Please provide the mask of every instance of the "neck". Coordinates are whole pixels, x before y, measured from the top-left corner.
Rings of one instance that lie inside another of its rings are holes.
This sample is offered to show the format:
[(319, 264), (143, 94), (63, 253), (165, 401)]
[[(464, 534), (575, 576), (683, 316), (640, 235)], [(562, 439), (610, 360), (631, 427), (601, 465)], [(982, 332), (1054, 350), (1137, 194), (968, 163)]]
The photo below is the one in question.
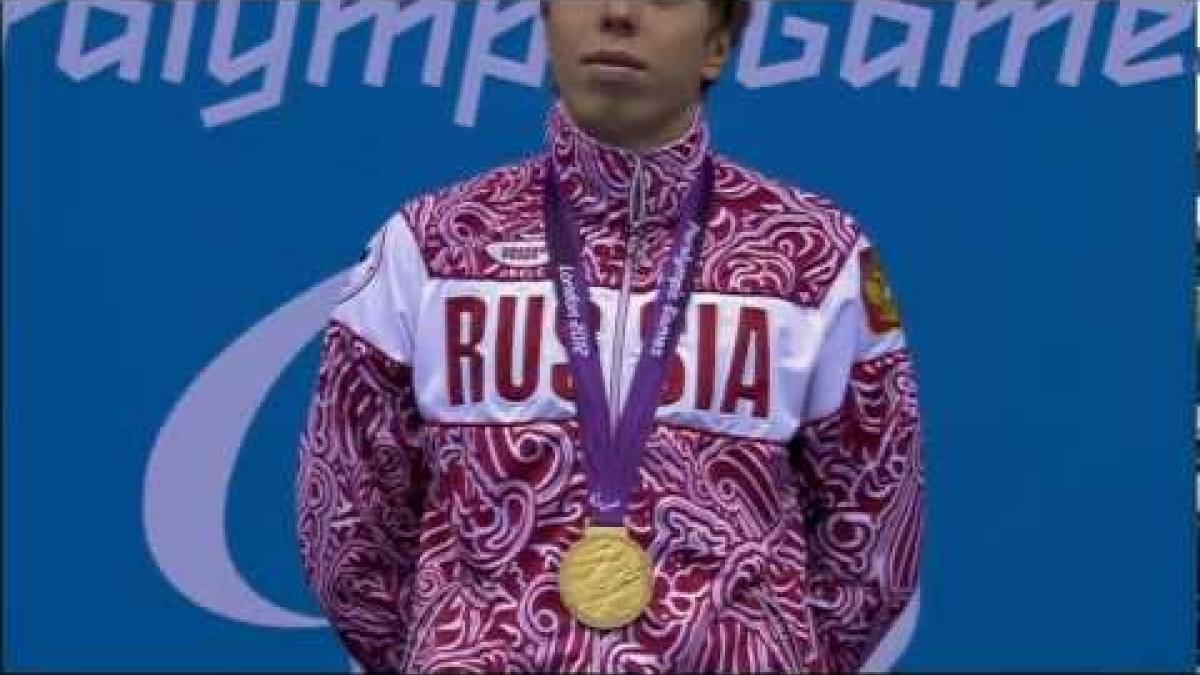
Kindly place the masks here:
[[(562, 100), (553, 107), (547, 124), (548, 157), (553, 163), (552, 169), (566, 183), (575, 207), (592, 213), (607, 206), (614, 207), (629, 203), (637, 176), (641, 176), (646, 212), (651, 221), (672, 222), (686, 188), (697, 175), (704, 160), (710, 153), (709, 133), (703, 105), (698, 103), (679, 119), (685, 121), (668, 130), (664, 126), (653, 136), (659, 142), (645, 141), (652, 136), (646, 135), (636, 147), (651, 150), (635, 154), (624, 144), (617, 144), (614, 137), (604, 137), (575, 118)], [(632, 135), (624, 134), (618, 138), (627, 139)]]
[(591, 123), (579, 121), (580, 128), (601, 142), (613, 146), (641, 155), (667, 145), (681, 138), (691, 126), (695, 113), (694, 106), (690, 105), (677, 111), (662, 121), (643, 125), (630, 125), (615, 117), (607, 119), (596, 120)]

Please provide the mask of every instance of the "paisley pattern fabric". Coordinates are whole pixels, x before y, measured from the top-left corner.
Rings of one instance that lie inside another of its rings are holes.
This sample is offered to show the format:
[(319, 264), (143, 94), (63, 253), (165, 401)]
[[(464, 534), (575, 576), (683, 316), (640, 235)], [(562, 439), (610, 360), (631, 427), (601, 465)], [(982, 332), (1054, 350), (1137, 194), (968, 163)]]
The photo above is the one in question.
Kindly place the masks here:
[[(660, 407), (628, 511), (626, 527), (652, 558), (655, 591), (644, 614), (626, 627), (598, 631), (573, 620), (558, 595), (557, 569), (587, 523), (588, 489), (577, 422), (555, 335), (547, 264), (515, 264), (496, 254), (497, 245), (544, 247), (541, 179), (548, 166), (555, 170), (583, 235), (585, 278), (595, 288), (619, 289), (630, 264), (633, 294), (650, 294), (660, 278), (683, 193), (711, 149), (702, 109), (680, 140), (641, 156), (602, 144), (576, 127), (561, 106), (550, 113), (547, 153), (410, 201), (391, 222), (382, 261), (375, 258), (368, 285), (338, 307), (324, 338), (320, 371), (300, 450), (299, 535), (305, 572), (316, 597), (348, 651), (371, 672), (846, 672), (862, 666), (917, 586), (924, 495), (924, 475), (914, 369), (900, 329), (874, 334), (865, 319), (857, 259), (870, 246), (857, 223), (825, 198), (788, 187), (718, 156), (714, 199), (693, 298), (696, 309), (681, 347), (690, 375), (667, 380), (664, 397), (696, 409), (672, 415)], [(498, 358), (500, 373), (525, 365), (527, 377), (519, 407), (504, 409), (469, 399)], [(528, 311), (521, 336), (486, 322), (512, 320), (517, 301), (494, 300), (496, 294), (522, 296)], [(619, 317), (610, 294), (596, 300), (606, 315)], [(455, 380), (462, 373), (458, 399), (443, 393)], [(615, 343), (608, 322), (603, 344)]]

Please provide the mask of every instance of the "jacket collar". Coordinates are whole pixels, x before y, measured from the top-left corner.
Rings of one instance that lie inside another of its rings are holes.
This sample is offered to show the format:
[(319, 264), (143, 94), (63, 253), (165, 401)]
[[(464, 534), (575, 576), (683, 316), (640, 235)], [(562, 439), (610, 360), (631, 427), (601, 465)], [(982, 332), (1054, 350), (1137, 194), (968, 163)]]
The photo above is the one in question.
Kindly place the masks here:
[(699, 174), (704, 159), (710, 150), (709, 132), (703, 107), (696, 107), (690, 126), (677, 140), (647, 152), (639, 153), (604, 143), (590, 135), (572, 120), (563, 103), (559, 100), (550, 112), (547, 130), (547, 143), (555, 171), (566, 201), (576, 213), (586, 217), (610, 214), (614, 209), (635, 210), (634, 193), (635, 177), (641, 177), (644, 199), (643, 211), (646, 225), (673, 225), (688, 186)]

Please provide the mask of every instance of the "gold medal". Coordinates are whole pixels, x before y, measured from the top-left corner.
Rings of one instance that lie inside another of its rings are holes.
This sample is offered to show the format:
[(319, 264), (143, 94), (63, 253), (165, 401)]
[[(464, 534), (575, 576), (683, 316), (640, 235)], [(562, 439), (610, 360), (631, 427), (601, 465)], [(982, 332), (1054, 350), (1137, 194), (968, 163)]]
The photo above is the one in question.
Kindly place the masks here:
[(648, 604), (652, 593), (651, 563), (648, 555), (629, 535), (623, 527), (587, 526), (581, 540), (569, 549), (564, 558), (559, 573), (560, 594), (565, 605), (580, 622), (595, 628), (607, 629), (623, 626), (637, 618)]

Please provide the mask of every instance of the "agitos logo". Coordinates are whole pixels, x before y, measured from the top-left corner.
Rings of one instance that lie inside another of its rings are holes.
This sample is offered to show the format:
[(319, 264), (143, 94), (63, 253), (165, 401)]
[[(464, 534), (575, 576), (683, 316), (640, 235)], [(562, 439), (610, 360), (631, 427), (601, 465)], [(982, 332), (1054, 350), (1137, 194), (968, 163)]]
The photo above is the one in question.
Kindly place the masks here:
[(187, 387), (160, 429), (146, 468), (143, 502), (143, 520), (149, 548), (162, 573), (177, 590), (195, 604), (225, 618), (253, 625), (276, 628), (324, 628), (324, 618), (300, 614), (273, 604), (249, 586), (232, 561), (225, 531), (226, 502), (233, 470), (243, 439), (270, 389), (296, 355), (322, 330), (336, 301), (349, 279), (346, 271), (306, 291), (260, 321), (218, 355)]

